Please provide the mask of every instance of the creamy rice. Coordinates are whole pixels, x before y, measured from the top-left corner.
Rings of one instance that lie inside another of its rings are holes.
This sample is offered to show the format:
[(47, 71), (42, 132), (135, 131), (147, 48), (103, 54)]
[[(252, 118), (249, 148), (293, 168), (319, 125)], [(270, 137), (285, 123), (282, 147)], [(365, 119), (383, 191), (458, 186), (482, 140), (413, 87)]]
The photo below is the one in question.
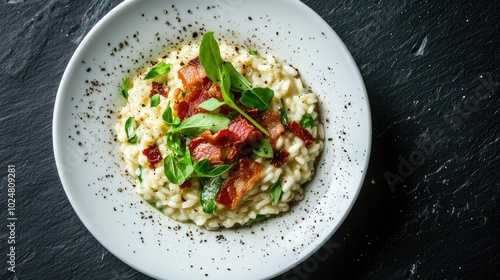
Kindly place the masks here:
[[(191, 187), (182, 189), (177, 185), (169, 182), (165, 176), (163, 164), (157, 164), (156, 169), (150, 169), (147, 157), (141, 151), (156, 143), (164, 159), (170, 152), (166, 147), (166, 133), (169, 128), (163, 122), (162, 115), (176, 88), (183, 89), (183, 85), (177, 74), (178, 70), (192, 59), (198, 56), (199, 44), (193, 43), (188, 44), (158, 60), (173, 64), (170, 73), (150, 80), (142, 80), (150, 67), (131, 79), (128, 100), (121, 110), (115, 128), (126, 170), (133, 178), (142, 177), (142, 182), (136, 179), (135, 190), (148, 202), (172, 219), (183, 222), (192, 222), (207, 229), (228, 228), (238, 224), (244, 225), (264, 216), (268, 216), (289, 210), (291, 202), (302, 200), (305, 195), (301, 185), (310, 180), (313, 174), (315, 160), (323, 148), (324, 130), (318, 119), (317, 98), (315, 93), (305, 88), (296, 69), (289, 65), (283, 64), (270, 55), (250, 55), (245, 48), (236, 48), (223, 42), (219, 42), (221, 54), (224, 60), (231, 62), (237, 71), (241, 73), (255, 86), (271, 88), (275, 94), (269, 110), (278, 111), (280, 99), (284, 100), (289, 120), (299, 122), (306, 113), (314, 118), (314, 127), (309, 130), (316, 140), (308, 149), (302, 140), (286, 129), (276, 143), (276, 149), (285, 149), (290, 153), (286, 162), (279, 168), (272, 165), (265, 158), (255, 157), (262, 167), (260, 177), (254, 187), (245, 193), (237, 208), (232, 210), (218, 202), (215, 214), (205, 214), (200, 204), (201, 185), (195, 179)], [(168, 90), (168, 99), (162, 97), (158, 107), (151, 108), (149, 95), (152, 81), (163, 83)], [(124, 125), (129, 116), (136, 120), (138, 141), (135, 145), (128, 143)], [(271, 186), (280, 179), (283, 192), (278, 203), (272, 205), (270, 193)], [(142, 173), (138, 168), (142, 165)], [(171, 100), (171, 107), (175, 103)]]

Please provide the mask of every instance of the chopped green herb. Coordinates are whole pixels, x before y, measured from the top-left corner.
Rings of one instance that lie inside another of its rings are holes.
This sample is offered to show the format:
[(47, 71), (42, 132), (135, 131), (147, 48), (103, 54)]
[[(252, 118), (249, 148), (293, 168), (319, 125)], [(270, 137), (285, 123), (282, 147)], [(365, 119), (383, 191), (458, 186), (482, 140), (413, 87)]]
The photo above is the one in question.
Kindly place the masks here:
[(159, 105), (160, 101), (160, 94), (157, 94), (153, 95), (150, 99), (150, 107), (157, 107)]
[(177, 158), (174, 152), (164, 158), (164, 173), (168, 180), (172, 183), (180, 185), (186, 181), (190, 177), (193, 172), (193, 167), (190, 154), (186, 152), (181, 158)]
[(279, 111), (280, 115), (280, 119), (283, 125), (286, 127), (287, 122), (288, 124), (288, 119), (287, 110), (283, 99), (281, 99), (280, 102)]
[(216, 177), (208, 180), (203, 186), (203, 188), (200, 194), (200, 203), (202, 207), (203, 212), (207, 214), (211, 214), (215, 213), (217, 205), (216, 203), (216, 199), (220, 190), (221, 185), (224, 180), (220, 177)]
[(179, 125), (181, 121), (180, 120), (178, 116), (173, 116), (171, 107), (170, 106), (170, 102), (169, 102), (163, 114), (162, 113), (162, 118), (165, 124), (165, 125), (170, 126), (170, 127)]
[(270, 189), (270, 193), (272, 201), (272, 205), (276, 205), (278, 202), (282, 194), (282, 187), (279, 181), (278, 181), (272, 185)]
[(169, 73), (170, 70), (172, 66), (172, 64), (168, 63), (168, 64), (164, 62), (161, 62), (155, 66), (148, 72), (144, 78), (144, 80), (152, 79), (153, 78)]
[(234, 164), (230, 164), (210, 165), (209, 159), (204, 158), (203, 159), (197, 162), (195, 162), (194, 167), (194, 171), (201, 177), (216, 177), (220, 176), (226, 172), (234, 166)]
[(266, 138), (261, 138), (261, 139), (256, 147), (252, 147), (253, 153), (258, 156), (265, 158), (273, 158), (274, 154), (273, 153), (273, 149), (268, 139)]
[(258, 51), (256, 50), (250, 50), (248, 51), (250, 55), (257, 55), (258, 53)]
[(138, 143), (137, 142), (137, 137), (136, 132), (137, 126), (134, 118), (133, 117), (129, 117), (126, 121), (125, 125), (125, 129), (127, 137), (127, 141), (132, 144)]
[(301, 121), (300, 120), (300, 124), (302, 127), (312, 129), (314, 126), (314, 121), (313, 117), (309, 114), (306, 113), (303, 117)]
[(199, 105), (199, 107), (209, 111), (212, 111), (216, 109), (225, 104), (225, 102), (224, 102), (212, 97), (212, 98), (209, 99), (203, 102)]
[(260, 111), (264, 111), (269, 109), (269, 106), (274, 96), (274, 91), (269, 88), (263, 88), (258, 87), (243, 91), (242, 96), (240, 99), (240, 102), (247, 107), (253, 109), (257, 109)]
[(268, 215), (258, 214), (257, 214), (255, 219), (258, 220), (262, 220), (268, 217), (266, 216)]
[(209, 130), (214, 133), (226, 128), (228, 128), (229, 119), (223, 116), (219, 115), (208, 114), (202, 113), (198, 113), (184, 120), (177, 126), (171, 129), (172, 133), (179, 133), (184, 134), (190, 136), (197, 136), (206, 130)]
[(128, 87), (129, 81), (129, 77), (127, 76), (123, 78), (122, 78), (121, 95), (126, 99), (128, 99), (128, 93), (129, 85)]
[(139, 164), (138, 166), (139, 172), (138, 179), (141, 184), (142, 182), (142, 165)]

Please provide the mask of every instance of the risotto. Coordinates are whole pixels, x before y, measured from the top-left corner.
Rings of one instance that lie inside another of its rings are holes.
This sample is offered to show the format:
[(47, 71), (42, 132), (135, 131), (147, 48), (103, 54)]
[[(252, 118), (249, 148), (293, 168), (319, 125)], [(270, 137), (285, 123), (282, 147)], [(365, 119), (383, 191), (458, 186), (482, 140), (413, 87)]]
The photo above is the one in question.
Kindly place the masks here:
[(289, 210), (292, 203), (303, 199), (304, 191), (301, 186), (313, 177), (315, 160), (323, 149), (324, 130), (319, 120), (316, 94), (304, 86), (296, 68), (276, 60), (273, 56), (215, 40), (212, 32), (207, 32), (200, 42), (191, 42), (172, 51), (139, 72), (136, 76), (123, 79), (122, 94), (126, 101), (118, 116), (115, 131), (126, 170), (135, 179), (135, 191), (149, 203), (170, 218), (182, 222), (191, 222), (211, 230), (249, 224)]

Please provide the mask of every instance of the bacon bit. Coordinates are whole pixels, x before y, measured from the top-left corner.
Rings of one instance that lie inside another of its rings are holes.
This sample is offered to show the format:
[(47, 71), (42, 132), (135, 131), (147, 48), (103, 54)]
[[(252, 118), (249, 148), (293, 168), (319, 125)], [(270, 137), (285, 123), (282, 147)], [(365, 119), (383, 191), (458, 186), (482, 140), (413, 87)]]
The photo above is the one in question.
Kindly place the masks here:
[(273, 149), (275, 146), (277, 141), (285, 129), (281, 122), (280, 117), (278, 112), (272, 111), (265, 111), (262, 115), (260, 119), (260, 123), (263, 127), (265, 129), (269, 132), (269, 140)]
[(206, 92), (198, 89), (193, 89), (187, 97), (186, 95), (186, 100), (182, 100), (173, 107), (177, 112), (177, 114), (181, 120), (183, 120), (196, 114), (200, 112), (207, 112), (207, 111), (199, 107), (200, 104), (209, 99), (210, 99), (210, 95)]
[(148, 159), (149, 163), (149, 167), (152, 169), (156, 169), (155, 165), (163, 160), (162, 156), (156, 144), (154, 144), (150, 146), (142, 151), (143, 155), (145, 155)]
[(166, 98), (168, 97), (168, 95), (167, 91), (166, 91), (161, 83), (153, 82), (152, 81), (152, 86), (149, 97), (151, 97), (150, 98), (156, 94), (159, 94)]
[(204, 78), (206, 77), (206, 73), (201, 65), (196, 65), (188, 63), (188, 65), (186, 65), (179, 69), (178, 74), (179, 79), (181, 80), (183, 85), (186, 90), (188, 90), (192, 88), (201, 87), (203, 84)]
[(255, 127), (246, 120), (243, 116), (239, 115), (238, 117), (230, 122), (229, 125), (228, 129), (239, 137), (239, 141), (242, 142), (254, 142), (260, 140), (261, 137), (262, 139), (262, 133), (259, 131), (255, 130)]
[(270, 164), (278, 168), (280, 167), (286, 162), (289, 155), (289, 153), (287, 150), (283, 149), (279, 149), (274, 151), (274, 155), (272, 159), (270, 160)]
[(220, 146), (211, 143), (202, 137), (198, 137), (187, 144), (191, 154), (197, 162), (201, 160), (201, 159), (206, 158), (213, 164), (222, 164), (223, 162), (221, 159), (222, 155), (222, 151)]
[(185, 182), (180, 185), (179, 184), (180, 189), (183, 189), (188, 188), (192, 186), (192, 184), (191, 180), (186, 180)]
[(188, 62), (188, 65), (201, 66), (201, 62), (200, 61), (199, 56), (196, 57), (192, 59)]
[(287, 124), (287, 126), (290, 130), (291, 131), (302, 140), (305, 142), (305, 146), (308, 147), (314, 143), (314, 138), (310, 132), (304, 128), (299, 125), (296, 121), (292, 121)]
[(261, 167), (260, 163), (248, 158), (243, 158), (239, 160), (239, 167), (233, 176), (232, 176), (222, 184), (221, 188), (216, 200), (218, 202), (233, 210), (235, 209), (243, 197), (245, 193), (253, 187), (254, 183), (258, 180), (261, 171)]

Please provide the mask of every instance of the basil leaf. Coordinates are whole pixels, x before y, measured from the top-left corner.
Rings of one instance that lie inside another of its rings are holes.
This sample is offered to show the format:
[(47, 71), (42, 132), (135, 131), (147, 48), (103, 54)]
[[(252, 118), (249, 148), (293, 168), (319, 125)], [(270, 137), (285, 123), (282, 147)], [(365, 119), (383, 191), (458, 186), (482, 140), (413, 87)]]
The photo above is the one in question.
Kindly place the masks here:
[(185, 134), (189, 136), (197, 136), (206, 130), (209, 130), (214, 133), (224, 129), (228, 128), (229, 119), (223, 116), (219, 115), (199, 113), (184, 120), (177, 126), (172, 129), (172, 133), (180, 133)]
[(216, 177), (220, 176), (226, 172), (234, 166), (234, 164), (230, 164), (210, 165), (209, 159), (204, 158), (203, 159), (195, 163), (193, 167), (194, 167), (194, 171), (201, 177)]
[(217, 205), (216, 203), (216, 199), (220, 190), (223, 180), (221, 177), (216, 177), (208, 180), (204, 185), (202, 190), (200, 194), (200, 203), (202, 207), (203, 212), (207, 214), (211, 214), (215, 213)]
[(152, 79), (153, 78), (169, 73), (172, 66), (172, 64), (168, 63), (168, 64), (164, 62), (161, 62), (155, 66), (148, 72), (144, 78), (144, 80)]
[(199, 56), (200, 61), (208, 77), (214, 82), (219, 85), (221, 84), (222, 74), (222, 68), (223, 60), (220, 54), (219, 46), (217, 42), (214, 38), (212, 31), (208, 31), (210, 32), (205, 33), (203, 37), (200, 45)]
[(138, 179), (141, 184), (142, 182), (142, 165), (139, 164), (138, 166), (139, 172)]
[(279, 109), (280, 119), (283, 125), (286, 127), (286, 125), (288, 122), (288, 117), (287, 112), (284, 101), (285, 100), (281, 99)]
[(266, 138), (261, 138), (261, 139), (256, 147), (252, 147), (253, 153), (258, 156), (265, 158), (273, 158), (274, 156), (273, 149), (268, 139)]
[(250, 50), (248, 51), (250, 55), (257, 55), (258, 53), (258, 51), (256, 50)]
[(199, 105), (199, 107), (209, 111), (212, 111), (216, 109), (225, 104), (225, 102), (224, 102), (212, 97), (212, 98), (209, 99), (203, 102)]
[(133, 117), (129, 117), (126, 121), (125, 125), (125, 129), (127, 137), (127, 141), (132, 144), (138, 143), (137, 142), (137, 137), (136, 132), (137, 126), (134, 118)]
[(303, 117), (301, 121), (300, 120), (300, 124), (302, 127), (312, 129), (314, 126), (314, 120), (311, 115), (306, 113)]
[(247, 107), (253, 109), (257, 109), (260, 111), (264, 111), (269, 109), (269, 106), (274, 96), (274, 91), (269, 88), (263, 88), (258, 87), (243, 91), (240, 102)]
[(159, 105), (160, 101), (160, 94), (157, 94), (153, 95), (150, 99), (150, 107), (157, 107)]
[(122, 78), (121, 95), (126, 99), (128, 99), (128, 91), (129, 87), (128, 85), (129, 81), (129, 77), (127, 76), (123, 78)]
[(228, 62), (225, 62), (226, 71), (227, 71), (230, 77), (231, 81), (231, 89), (237, 91), (241, 92), (245, 90), (251, 89), (252, 87), (251, 83), (240, 73), (236, 70), (232, 64)]
[(164, 173), (168, 180), (172, 183), (180, 185), (186, 181), (190, 177), (193, 172), (193, 168), (190, 156), (189, 154), (185, 154), (182, 158), (178, 159), (173, 152), (167, 156), (163, 159), (164, 167)]
[(270, 189), (270, 193), (272, 201), (272, 205), (276, 205), (278, 202), (282, 194), (282, 187), (279, 181), (278, 181), (272, 185)]
[(186, 150), (185, 142), (183, 138), (182, 138), (180, 134), (172, 133), (170, 131), (167, 133), (166, 146), (168, 148), (178, 155), (182, 156), (185, 154)]
[(162, 113), (162, 118), (165, 124), (165, 125), (170, 126), (170, 127), (179, 125), (181, 121), (180, 120), (178, 116), (172, 116), (172, 110), (170, 106), (170, 101), (169, 101), (165, 110), (163, 114)]

